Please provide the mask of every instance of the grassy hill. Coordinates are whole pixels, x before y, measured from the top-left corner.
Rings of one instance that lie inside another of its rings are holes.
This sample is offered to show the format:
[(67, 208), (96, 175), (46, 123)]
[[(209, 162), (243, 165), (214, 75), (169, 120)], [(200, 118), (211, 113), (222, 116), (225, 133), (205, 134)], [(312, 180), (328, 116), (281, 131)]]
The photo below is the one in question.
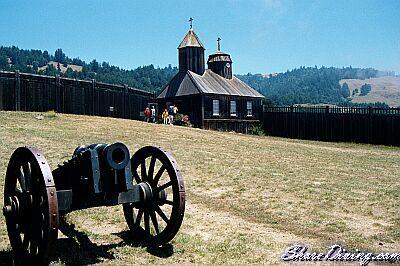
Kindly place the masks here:
[[(348, 250), (389, 251), (400, 251), (400, 148), (355, 144), (329, 143), (266, 137), (260, 137), (187, 128), (148, 124), (142, 122), (109, 118), (79, 116), (59, 114), (55, 117), (45, 114), (43, 120), (35, 120), (36, 113), (0, 112), (0, 195), (3, 191), (5, 170), (10, 156), (14, 149), (22, 145), (34, 145), (42, 150), (53, 169), (60, 162), (70, 157), (75, 147), (84, 143), (121, 141), (127, 144), (132, 152), (145, 145), (159, 145), (172, 152), (181, 166), (187, 189), (187, 210), (182, 228), (170, 245), (157, 249), (130, 245), (126, 233), (127, 227), (120, 207), (90, 209), (69, 214), (67, 218), (83, 234), (75, 239), (67, 239), (61, 235), (56, 247), (55, 261), (62, 264), (83, 264), (102, 263), (106, 265), (121, 265), (151, 263), (162, 264), (185, 263), (268, 263), (280, 263), (279, 257), (288, 246), (294, 243), (306, 243), (316, 250), (324, 253), (331, 244), (342, 243)], [(10, 262), (9, 245), (3, 215), (0, 219), (0, 262)]]
[(82, 72), (83, 68), (82, 66), (71, 64), (61, 64), (57, 62), (53, 61), (49, 61), (46, 66), (38, 67), (38, 71), (43, 71), (45, 72), (49, 67), (49, 66), (55, 69), (60, 69), (58, 70), (62, 73), (66, 73), (70, 67), (71, 71)]
[[(394, 76), (394, 72), (386, 71), (381, 71), (370, 68), (357, 68), (347, 67), (343, 68), (327, 67), (302, 67), (281, 73), (277, 73), (270, 75), (250, 74), (237, 76), (251, 86), (255, 88), (271, 100), (275, 105), (310, 104), (332, 104), (346, 106), (350, 106), (362, 102), (363, 98), (351, 102), (350, 93), (349, 89), (342, 86), (339, 80), (350, 79), (355, 81), (359, 80), (362, 85), (371, 78), (383, 76), (389, 77)], [(373, 103), (381, 101), (387, 102), (393, 101), (390, 94), (385, 97), (373, 97), (364, 99), (369, 103)], [(400, 88), (398, 85), (395, 90), (400, 93)]]
[(362, 85), (367, 84), (371, 84), (371, 91), (367, 95), (363, 96), (358, 95), (352, 98), (352, 102), (359, 103), (370, 102), (383, 102), (387, 104), (392, 107), (396, 107), (400, 106), (400, 77), (395, 77), (387, 76), (385, 77), (371, 78), (363, 80), (355, 79), (343, 79), (339, 81), (342, 86), (345, 82), (348, 84), (350, 91), (350, 96), (355, 89), (360, 89)]

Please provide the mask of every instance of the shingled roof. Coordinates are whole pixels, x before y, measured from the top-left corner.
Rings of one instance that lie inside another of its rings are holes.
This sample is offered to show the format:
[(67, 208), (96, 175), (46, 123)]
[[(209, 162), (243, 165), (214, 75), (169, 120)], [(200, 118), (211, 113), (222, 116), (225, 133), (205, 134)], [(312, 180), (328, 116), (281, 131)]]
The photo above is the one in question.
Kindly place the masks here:
[(204, 47), (203, 45), (196, 34), (192, 29), (190, 29), (183, 39), (182, 41), (178, 47), (178, 49), (188, 47), (200, 47), (204, 49)]
[(207, 69), (202, 76), (190, 71), (180, 72), (173, 78), (159, 95), (157, 99), (198, 94), (207, 94), (228, 95), (248, 97), (259, 98), (263, 98), (264, 96), (234, 76), (232, 79), (227, 79), (222, 77), (208, 69)]

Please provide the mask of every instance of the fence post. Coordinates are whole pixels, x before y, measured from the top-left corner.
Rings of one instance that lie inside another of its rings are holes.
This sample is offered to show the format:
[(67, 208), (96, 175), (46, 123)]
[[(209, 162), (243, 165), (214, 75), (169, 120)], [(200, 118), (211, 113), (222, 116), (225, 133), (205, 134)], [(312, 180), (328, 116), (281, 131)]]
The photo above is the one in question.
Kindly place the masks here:
[(123, 103), (123, 107), (122, 114), (123, 118), (127, 118), (126, 110), (127, 106), (127, 103), (129, 103), (128, 89), (128, 85), (126, 84), (124, 84), (124, 90), (122, 99)]
[(20, 111), (21, 107), (21, 96), (20, 79), (20, 75), (19, 70), (16, 70), (15, 73), (15, 109), (16, 111)]
[(294, 114), (293, 115), (294, 111), (294, 105), (291, 105), (290, 108), (289, 122), (287, 126), (289, 127), (289, 133), (288, 131), (289, 137), (289, 138), (293, 138), (294, 126), (294, 118), (293, 120)]
[(323, 126), (325, 141), (329, 141), (330, 139), (330, 120), (330, 115), (329, 117), (330, 108), (328, 104), (326, 107), (325, 105), (325, 114), (326, 115), (322, 116), (323, 123), (322, 127)]
[(56, 110), (57, 112), (61, 112), (61, 102), (60, 83), (60, 76), (57, 74), (55, 78), (55, 94), (56, 106)]
[[(3, 110), (4, 106), (3, 108), (3, 91), (5, 86), (3, 85), (4, 86), (0, 86), (0, 110)], [(0, 83), (2, 78), (3, 77), (0, 77)]]
[(373, 115), (372, 117), (373, 112), (373, 108), (370, 106), (368, 108), (369, 123), (367, 124), (369, 124), (368, 129), (368, 143), (372, 144), (373, 142), (372, 132), (373, 130)]
[(91, 87), (92, 91), (92, 108), (91, 112), (92, 111), (91, 115), (99, 115), (97, 111), (96, 113), (97, 108), (98, 98), (97, 96), (97, 101), (95, 101), (96, 97), (95, 93), (96, 81), (95, 79), (92, 79), (92, 89)]

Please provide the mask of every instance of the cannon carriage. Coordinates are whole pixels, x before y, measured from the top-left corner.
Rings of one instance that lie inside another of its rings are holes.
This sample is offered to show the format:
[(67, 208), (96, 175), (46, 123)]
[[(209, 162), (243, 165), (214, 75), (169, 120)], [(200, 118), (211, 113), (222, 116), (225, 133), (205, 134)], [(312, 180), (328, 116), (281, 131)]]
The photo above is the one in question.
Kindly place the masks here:
[(15, 150), (11, 157), (7, 170), (5, 181), (3, 213), (6, 219), (7, 229), (16, 264), (23, 264), (27, 262), (37, 264), (47, 264), (52, 253), (58, 236), (59, 222), (60, 217), (72, 211), (101, 206), (123, 205), (124, 216), (133, 237), (140, 239), (150, 245), (159, 245), (169, 242), (177, 233), (182, 223), (185, 209), (185, 188), (180, 169), (172, 155), (159, 147), (147, 146), (140, 149), (131, 157), (128, 149), (122, 142), (112, 144), (95, 144), (79, 146), (74, 151), (71, 159), (61, 164), (52, 172), (43, 154), (38, 149), (31, 147), (21, 147)]

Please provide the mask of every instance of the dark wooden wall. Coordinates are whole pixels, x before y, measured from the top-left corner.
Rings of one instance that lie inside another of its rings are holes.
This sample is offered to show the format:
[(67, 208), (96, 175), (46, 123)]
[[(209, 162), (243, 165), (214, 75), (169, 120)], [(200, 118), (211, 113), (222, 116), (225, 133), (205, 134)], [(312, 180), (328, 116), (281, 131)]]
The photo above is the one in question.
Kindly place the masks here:
[(236, 133), (250, 134), (253, 127), (258, 125), (260, 121), (256, 120), (250, 120), (220, 119), (208, 119), (204, 121), (204, 129), (221, 131), (238, 132)]
[[(233, 96), (217, 95), (205, 95), (204, 98), (204, 123), (203, 128), (208, 129), (222, 131), (232, 131), (246, 134), (250, 132), (253, 126), (259, 123), (262, 113), (262, 108), (261, 99), (244, 97)], [(213, 116), (213, 100), (219, 100), (220, 114), (219, 116)], [(230, 117), (230, 101), (236, 100), (236, 109), (237, 113), (236, 117)], [(247, 116), (247, 101), (252, 101), (252, 116)]]
[[(174, 103), (178, 107), (179, 113), (189, 115), (192, 124), (196, 127), (215, 130), (226, 131), (234, 131), (244, 133), (248, 133), (253, 125), (260, 122), (260, 118), (262, 114), (262, 109), (261, 100), (247, 97), (243, 97), (219, 95), (202, 95), (193, 95), (183, 96), (165, 99), (157, 99), (159, 110), (159, 114), (161, 114), (166, 106), (167, 103), (173, 105)], [(220, 116), (212, 116), (213, 104), (212, 100), (217, 99), (220, 101)], [(235, 100), (237, 107), (237, 117), (231, 117), (229, 113), (230, 104), (230, 100)], [(253, 115), (249, 117), (247, 114), (247, 101), (252, 101), (252, 107)], [(204, 105), (204, 120), (202, 116), (202, 105)]]
[(179, 48), (178, 56), (179, 64), (179, 71), (184, 72), (188, 71), (189, 70), (197, 74), (201, 75), (204, 73), (205, 69), (204, 52), (204, 48), (200, 47), (192, 47), (188, 46), (190, 47)]
[(154, 99), (153, 93), (133, 89), (126, 86), (114, 85), (97, 82), (95, 80), (89, 81), (78, 80), (56, 77), (42, 76), (30, 74), (9, 72), (0, 72), (0, 110), (35, 111), (41, 112), (51, 110), (62, 113), (66, 113), (86, 115), (107, 116), (131, 119), (140, 119), (140, 114), (150, 101)]
[[(216, 61), (212, 62), (208, 62), (208, 68), (212, 70), (215, 73), (223, 77), (228, 79), (232, 79), (232, 62), (230, 61)], [(229, 64), (229, 67), (226, 65)]]
[[(254, 98), (233, 96), (219, 95), (204, 95), (204, 121), (203, 128), (208, 129), (222, 131), (233, 131), (246, 134), (250, 132), (253, 126), (260, 122), (260, 118), (262, 114), (262, 110), (261, 99)], [(213, 100), (219, 100), (220, 114), (219, 116), (213, 116)], [(237, 113), (235, 117), (230, 116), (230, 101), (236, 101), (236, 109)], [(252, 116), (247, 116), (247, 101), (252, 101)]]
[(264, 129), (268, 135), (293, 138), (327, 141), (336, 141), (366, 143), (400, 146), (400, 108), (383, 109), (371, 108), (307, 107), (273, 107), (264, 109), (263, 116), (263, 121)]
[[(238, 119), (255, 120), (259, 120), (262, 113), (261, 99), (256, 98), (240, 97), (236, 96), (214, 95), (205, 95), (204, 98), (204, 119)], [(230, 103), (231, 99), (236, 101), (237, 117), (230, 117)], [(213, 100), (219, 100), (220, 114), (219, 116), (213, 116)], [(250, 117), (247, 116), (247, 101), (252, 101), (252, 116)]]

